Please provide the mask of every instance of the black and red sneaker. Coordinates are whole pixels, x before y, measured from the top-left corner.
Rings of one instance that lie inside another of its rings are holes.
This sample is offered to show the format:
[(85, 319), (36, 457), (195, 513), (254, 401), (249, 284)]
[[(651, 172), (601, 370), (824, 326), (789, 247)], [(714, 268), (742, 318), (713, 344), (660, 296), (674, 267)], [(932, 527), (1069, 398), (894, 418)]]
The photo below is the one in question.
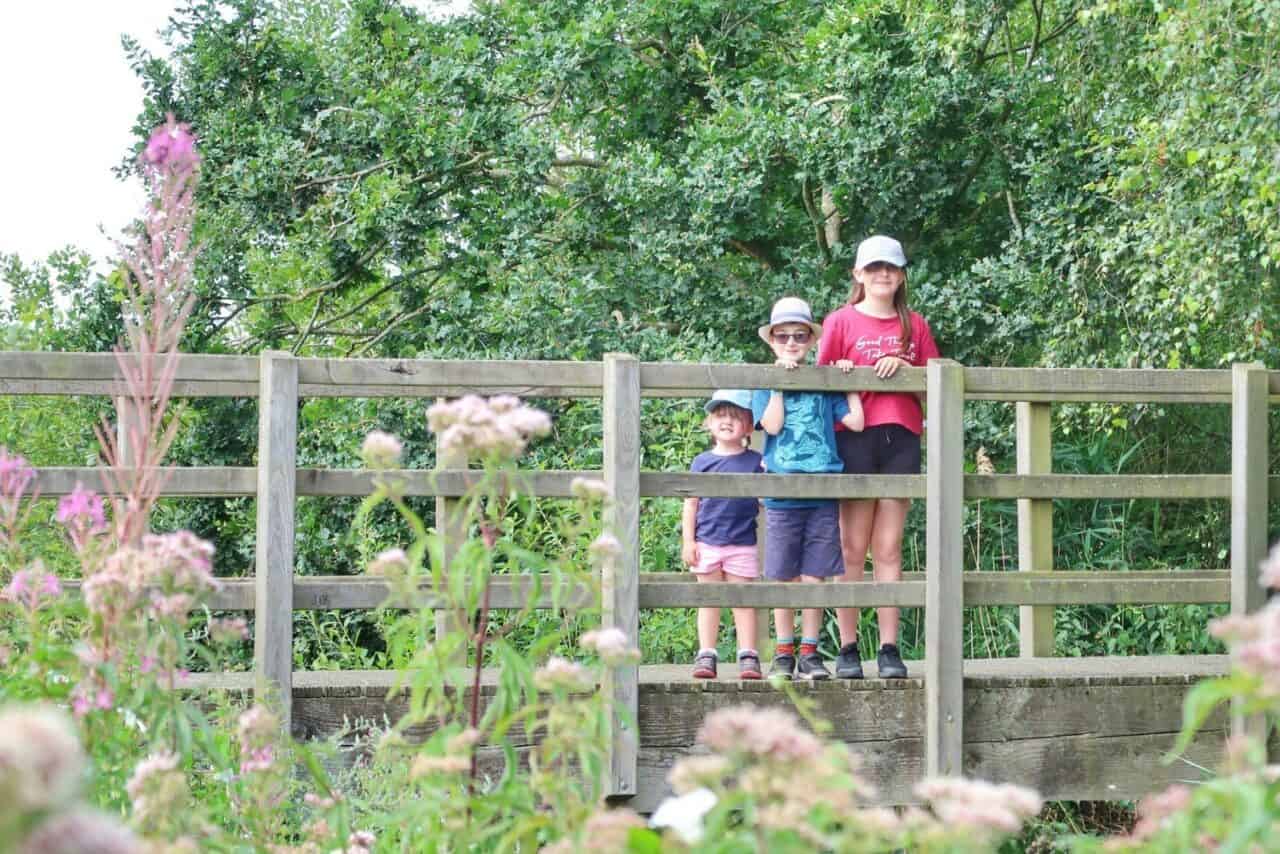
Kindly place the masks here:
[(714, 679), (717, 675), (717, 657), (714, 652), (702, 651), (696, 656), (693, 667), (692, 674), (693, 678), (700, 679)]

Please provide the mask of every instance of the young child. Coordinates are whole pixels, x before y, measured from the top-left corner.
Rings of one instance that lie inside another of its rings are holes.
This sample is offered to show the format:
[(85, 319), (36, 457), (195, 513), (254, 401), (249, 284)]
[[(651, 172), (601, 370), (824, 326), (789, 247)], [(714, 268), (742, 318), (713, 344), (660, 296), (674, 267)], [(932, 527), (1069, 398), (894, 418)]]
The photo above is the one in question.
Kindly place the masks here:
[[(757, 539), (756, 525), (758, 506), (756, 498), (691, 498), (685, 499), (682, 517), (682, 556), (699, 582), (747, 582), (758, 578)], [(704, 423), (714, 442), (712, 449), (697, 455), (691, 466), (691, 472), (740, 473), (745, 474), (761, 472), (761, 454), (745, 447), (753, 428), (750, 391), (721, 389), (716, 391), (705, 406), (706, 416)], [(750, 607), (733, 609), (738, 648), (737, 658), (740, 679), (759, 680), (762, 676), (759, 654), (754, 647), (756, 636), (756, 611)], [(721, 608), (704, 607), (698, 609), (698, 636), (700, 649), (694, 661), (693, 674), (694, 678), (715, 678), (717, 674), (717, 640)]]
[[(878, 378), (890, 378), (903, 366), (921, 366), (940, 355), (926, 320), (907, 308), (906, 257), (899, 241), (879, 234), (863, 241), (857, 249), (850, 302), (824, 319), (818, 365), (834, 364), (846, 373), (856, 366), (873, 367)], [(836, 442), (845, 473), (920, 474), (923, 412), (916, 393), (860, 392), (866, 427), (862, 432), (838, 432)], [(861, 581), (869, 546), (876, 581), (901, 580), (903, 531), (910, 500), (894, 498), (840, 501), (840, 528), (846, 581)], [(876, 659), (880, 678), (906, 678), (907, 672), (897, 645), (899, 609), (886, 607), (877, 609), (880, 645)], [(842, 646), (837, 659), (836, 676), (843, 678), (863, 678), (857, 643), (858, 609), (836, 609)]]
[[(805, 391), (756, 390), (752, 400), (753, 417), (766, 434), (764, 462), (769, 473), (835, 473), (844, 468), (836, 449), (834, 426), (837, 421), (853, 432), (863, 429), (862, 411), (856, 395)], [(839, 543), (836, 501), (827, 499), (768, 499), (764, 501), (766, 512), (765, 577), (771, 580), (818, 582), (844, 574)], [(819, 608), (804, 609), (798, 663), (794, 642), (794, 609), (781, 608), (774, 611), (777, 648), (769, 676), (817, 680), (831, 677), (817, 649), (823, 611)], [(774, 304), (769, 322), (757, 330), (773, 350), (777, 364), (791, 370), (800, 365), (821, 335), (821, 328), (813, 322), (809, 305), (799, 298), (785, 297)]]

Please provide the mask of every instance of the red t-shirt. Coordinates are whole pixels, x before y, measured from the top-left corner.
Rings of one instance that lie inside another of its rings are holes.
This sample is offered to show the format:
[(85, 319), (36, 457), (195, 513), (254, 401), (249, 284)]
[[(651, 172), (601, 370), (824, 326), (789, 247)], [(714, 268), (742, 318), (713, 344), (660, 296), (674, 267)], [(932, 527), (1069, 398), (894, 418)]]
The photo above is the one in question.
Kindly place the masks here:
[[(817, 357), (817, 365), (830, 365), (841, 359), (851, 360), (858, 367), (872, 367), (884, 355), (898, 356), (914, 366), (922, 367), (932, 358), (941, 357), (925, 318), (911, 311), (912, 341), (907, 353), (900, 352), (901, 325), (898, 317), (882, 318), (870, 317), (847, 304), (825, 317)], [(923, 415), (919, 397), (915, 393), (862, 391), (860, 397), (867, 427), (883, 424), (898, 424), (918, 435), (923, 431)], [(836, 424), (836, 430), (842, 430), (844, 425)]]

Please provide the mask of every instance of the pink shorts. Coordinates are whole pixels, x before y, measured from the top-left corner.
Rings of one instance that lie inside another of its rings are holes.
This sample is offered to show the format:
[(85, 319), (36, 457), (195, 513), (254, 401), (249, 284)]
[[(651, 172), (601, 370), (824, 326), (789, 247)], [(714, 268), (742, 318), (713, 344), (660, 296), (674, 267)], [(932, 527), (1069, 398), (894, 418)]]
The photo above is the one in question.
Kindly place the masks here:
[(699, 559), (697, 564), (691, 568), (692, 572), (699, 574), (720, 571), (743, 578), (758, 578), (759, 572), (757, 546), (720, 546), (698, 543)]

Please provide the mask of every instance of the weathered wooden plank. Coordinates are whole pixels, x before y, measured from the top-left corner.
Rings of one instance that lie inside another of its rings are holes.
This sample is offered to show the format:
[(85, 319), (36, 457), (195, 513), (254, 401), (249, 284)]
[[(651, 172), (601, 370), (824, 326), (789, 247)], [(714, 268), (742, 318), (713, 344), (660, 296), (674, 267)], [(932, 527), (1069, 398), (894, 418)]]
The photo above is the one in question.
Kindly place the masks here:
[(600, 388), (595, 386), (570, 386), (554, 385), (540, 386), (524, 384), (478, 385), (461, 385), (439, 384), (426, 386), (412, 385), (399, 386), (391, 385), (374, 385), (370, 386), (316, 383), (300, 384), (300, 397), (308, 398), (456, 398), (468, 395), (488, 397), (500, 395), (514, 395), (522, 398), (599, 399), (601, 395)]
[(1226, 602), (1230, 594), (1227, 572), (1196, 574), (1186, 572), (1132, 573), (1112, 573), (1055, 571), (1034, 573), (1029, 572), (1009, 573), (971, 572), (964, 574), (965, 606), (998, 605), (1167, 604), (1209, 604)]
[[(121, 383), (113, 380), (53, 380), (27, 379), (13, 380), (0, 378), (0, 395), (61, 396), (116, 396), (122, 389)], [(171, 392), (172, 398), (207, 397), (257, 397), (259, 384), (246, 382), (227, 382), (188, 380), (179, 380), (174, 383)]]
[[(604, 558), (601, 567), (601, 589), (603, 625), (618, 628), (639, 645), (639, 491), (641, 440), (640, 363), (631, 355), (607, 354), (604, 361), (603, 420), (603, 474), (613, 499), (606, 507), (605, 528), (618, 539), (621, 554)], [(633, 796), (637, 790), (637, 766), (638, 668), (635, 664), (608, 669), (603, 689), (612, 701), (610, 768), (604, 791), (611, 796)]]
[[(898, 497), (921, 498), (925, 495), (924, 475), (753, 475), (641, 472), (639, 479), (641, 497), (865, 497)], [(1230, 475), (965, 475), (965, 499), (1057, 498), (1087, 500), (1092, 499), (1155, 498), (1179, 499), (1230, 498)], [(163, 495), (174, 497), (231, 497), (256, 494), (256, 470), (248, 467), (174, 467), (164, 482)], [(368, 470), (298, 468), (296, 479), (298, 496), (363, 496), (372, 493), (374, 474)], [(400, 480), (405, 496), (461, 496), (478, 483), (483, 473), (472, 470), (397, 470), (386, 475)], [(528, 470), (515, 473), (506, 483), (511, 491), (546, 498), (570, 498), (574, 478), (600, 479), (599, 470)], [(38, 470), (36, 482), (42, 496), (57, 497), (70, 493), (77, 482), (97, 488), (102, 475), (97, 467), (47, 467)], [(1271, 492), (1280, 496), (1280, 477), (1269, 478)]]
[(1007, 368), (972, 367), (964, 369), (966, 395), (972, 399), (995, 393), (1008, 395), (1034, 393), (1055, 395), (1062, 394), (1088, 394), (1092, 400), (1108, 400), (1110, 395), (1117, 394), (1149, 400), (1155, 395), (1172, 394), (1202, 396), (1229, 396), (1231, 392), (1230, 373), (1224, 370), (1098, 369), (1076, 368)]
[(925, 390), (924, 370), (919, 368), (900, 369), (892, 379), (878, 379), (871, 368), (859, 368), (846, 374), (833, 367), (804, 367), (788, 370), (771, 365), (670, 363), (641, 363), (640, 368), (641, 385), (646, 396), (661, 392), (676, 393), (680, 396), (703, 397), (720, 388), (775, 388), (781, 390), (811, 390), (834, 391), (871, 390), (921, 392)]
[[(1018, 535), (1018, 569), (1023, 572), (1038, 572), (1051, 571), (1053, 567), (1053, 540), (1052, 501), (1043, 499), (1019, 499), (1017, 503)], [(1016, 406), (1016, 464), (1019, 475), (1046, 474), (1051, 471), (1051, 405), (1043, 403), (1018, 402)], [(1019, 650), (1022, 657), (1044, 657), (1053, 655), (1055, 642), (1054, 609), (1050, 606), (1022, 605), (1019, 611)]]
[[(122, 380), (117, 355), (112, 353), (45, 352), (8, 351), (0, 353), (0, 378), (19, 380)], [(258, 357), (247, 356), (195, 354), (181, 354), (178, 359), (175, 379), (179, 381), (218, 382), (232, 381), (256, 385), (259, 377)]]
[(289, 726), (292, 696), (292, 628), (296, 489), (297, 385), (297, 363), (288, 353), (268, 351), (260, 357), (260, 386), (257, 495), (254, 660), (258, 696), (268, 696), (278, 703), (285, 727)]
[(360, 396), (371, 396), (375, 389), (397, 389), (405, 396), (439, 396), (456, 387), (476, 389), (489, 396), (496, 387), (522, 394), (550, 391), (559, 387), (594, 388), (598, 396), (602, 381), (602, 365), (598, 362), (493, 360), (424, 360), (311, 358), (299, 360), (299, 383), (317, 396), (338, 396), (325, 393), (326, 389), (348, 388), (361, 390)]
[(1146, 498), (1183, 499), (1226, 498), (1230, 495), (1230, 475), (1079, 475), (1057, 474), (965, 475), (964, 496), (969, 499), (1113, 499)]
[(965, 370), (953, 360), (935, 359), (927, 363), (928, 413), (927, 456), (925, 638), (927, 657), (925, 692), (926, 720), (925, 734), (925, 768), (927, 776), (956, 776), (962, 772), (963, 738), (963, 609), (965, 604), (963, 581), (963, 469), (964, 435), (963, 417)]

